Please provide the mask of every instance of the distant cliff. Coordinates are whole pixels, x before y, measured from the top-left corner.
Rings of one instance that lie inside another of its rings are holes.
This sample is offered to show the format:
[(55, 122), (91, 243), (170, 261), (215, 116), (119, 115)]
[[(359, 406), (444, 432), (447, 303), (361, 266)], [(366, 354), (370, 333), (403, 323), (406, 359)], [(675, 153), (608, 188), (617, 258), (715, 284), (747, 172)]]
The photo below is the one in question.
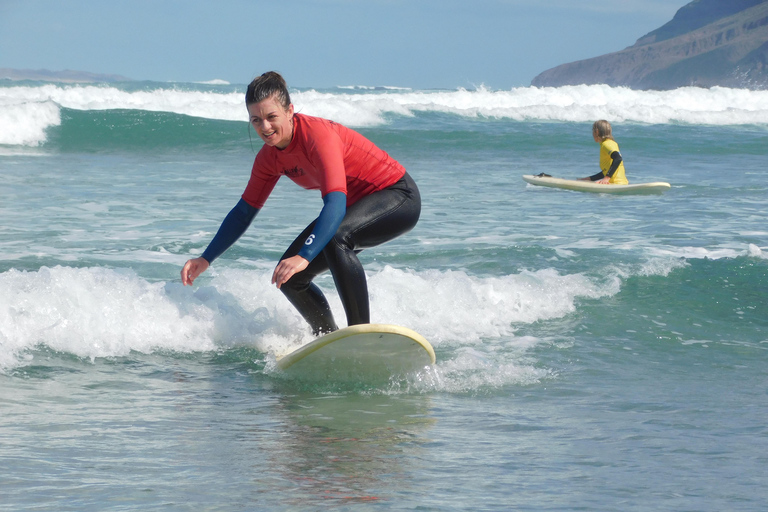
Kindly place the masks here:
[(0, 68), (0, 79), (17, 80), (47, 81), (54, 82), (77, 83), (110, 82), (118, 82), (131, 81), (131, 79), (117, 75), (113, 75), (95, 74), (86, 72), (69, 70), (59, 71), (51, 71), (43, 69), (36, 70)]
[(641, 89), (667, 90), (685, 86), (713, 87), (720, 86), (760, 90), (768, 88), (768, 0), (695, 0), (680, 9), (670, 22), (642, 37), (632, 46), (621, 51), (589, 59), (566, 64), (547, 70), (533, 79), (532, 86), (556, 86), (586, 84), (604, 84)]

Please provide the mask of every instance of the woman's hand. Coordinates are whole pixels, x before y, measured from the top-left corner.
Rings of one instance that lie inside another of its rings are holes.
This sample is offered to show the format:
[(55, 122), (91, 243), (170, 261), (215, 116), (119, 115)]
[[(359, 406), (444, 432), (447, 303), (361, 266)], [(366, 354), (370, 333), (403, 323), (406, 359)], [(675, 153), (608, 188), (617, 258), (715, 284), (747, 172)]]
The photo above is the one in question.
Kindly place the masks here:
[(598, 184), (609, 184), (610, 182), (610, 178), (606, 176), (606, 177), (603, 178), (595, 182)]
[(309, 261), (298, 255), (294, 256), (280, 261), (274, 271), (271, 282), (276, 285), (278, 289), (295, 274), (300, 272), (307, 268)]
[(181, 278), (183, 285), (192, 285), (195, 279), (207, 269), (210, 265), (208, 261), (201, 257), (188, 260), (181, 271)]

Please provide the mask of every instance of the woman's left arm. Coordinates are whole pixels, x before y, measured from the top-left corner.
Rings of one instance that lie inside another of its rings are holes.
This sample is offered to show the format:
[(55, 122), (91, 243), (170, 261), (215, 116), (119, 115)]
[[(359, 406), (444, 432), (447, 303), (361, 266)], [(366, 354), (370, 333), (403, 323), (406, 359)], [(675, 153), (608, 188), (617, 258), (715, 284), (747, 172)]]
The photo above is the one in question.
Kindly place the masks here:
[(323, 198), (324, 205), (317, 219), (312, 232), (305, 242), (304, 247), (299, 251), (298, 255), (310, 261), (319, 254), (336, 233), (346, 213), (346, 203), (347, 197), (345, 193), (337, 191), (327, 193)]
[(323, 198), (324, 205), (316, 221), (312, 232), (306, 240), (302, 248), (297, 255), (280, 261), (273, 274), (272, 281), (279, 288), (295, 274), (304, 270), (308, 265), (324, 248), (336, 233), (346, 213), (346, 193), (335, 191), (327, 194)]

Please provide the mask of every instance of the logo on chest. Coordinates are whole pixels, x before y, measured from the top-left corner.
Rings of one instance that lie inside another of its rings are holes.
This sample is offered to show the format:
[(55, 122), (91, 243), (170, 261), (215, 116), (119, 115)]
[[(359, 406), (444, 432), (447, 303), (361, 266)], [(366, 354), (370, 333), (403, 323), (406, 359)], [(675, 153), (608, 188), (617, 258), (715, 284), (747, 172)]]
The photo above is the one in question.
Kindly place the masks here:
[(282, 174), (290, 178), (294, 178), (299, 177), (305, 175), (305, 171), (297, 166), (292, 168), (287, 169), (283, 169)]

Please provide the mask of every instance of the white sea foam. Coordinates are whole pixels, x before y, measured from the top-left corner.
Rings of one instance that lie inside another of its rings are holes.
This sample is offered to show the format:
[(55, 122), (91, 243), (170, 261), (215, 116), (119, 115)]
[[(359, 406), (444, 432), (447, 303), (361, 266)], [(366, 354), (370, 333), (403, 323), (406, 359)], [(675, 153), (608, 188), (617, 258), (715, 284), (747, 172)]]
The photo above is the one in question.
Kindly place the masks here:
[(46, 128), (60, 125), (61, 121), (60, 111), (57, 105), (51, 101), (47, 100), (32, 102), (24, 102), (4, 101), (0, 100), (0, 144), (12, 146), (38, 146), (46, 140)]
[(768, 253), (756, 245), (752, 244), (749, 244), (747, 252), (748, 256), (753, 257), (764, 259), (768, 259)]
[(197, 83), (205, 85), (230, 85), (230, 82), (227, 81), (222, 79), (214, 79), (209, 81), (195, 82)]
[(293, 99), (298, 109), (310, 114), (333, 118), (343, 123), (360, 126), (385, 122), (385, 115), (412, 115), (417, 112), (437, 112), (469, 117), (506, 118), (516, 120), (539, 120), (589, 122), (600, 117), (622, 122), (711, 124), (715, 125), (748, 124), (766, 124), (768, 120), (768, 91), (754, 91), (716, 87), (707, 89), (689, 87), (670, 91), (641, 91), (598, 85), (594, 86), (572, 86), (557, 88), (517, 88), (505, 91), (492, 91), (482, 87), (473, 91), (461, 89), (454, 91), (409, 91), (366, 94), (344, 94), (310, 91), (294, 93)]
[(49, 128), (60, 125), (60, 107), (78, 110), (100, 110), (123, 109), (175, 113), (204, 118), (230, 120), (247, 120), (241, 94), (227, 94), (204, 91), (183, 91), (170, 88), (161, 88), (143, 91), (125, 91), (114, 87), (88, 86), (63, 86), (48, 84), (35, 87), (28, 86), (0, 88), (0, 145), (23, 145), (34, 146), (46, 142), (45, 131)]
[(90, 358), (127, 355), (132, 350), (148, 353), (156, 349), (185, 350), (208, 350), (214, 347), (211, 335), (214, 319), (210, 312), (191, 304), (178, 304), (162, 284), (152, 284), (127, 271), (118, 271), (99, 268), (79, 269), (65, 267), (43, 268), (35, 272), (23, 272), (11, 270), (0, 275), (0, 287), (4, 292), (0, 302), (0, 368), (13, 367), (19, 355), (30, 349), (43, 345), (51, 349)]
[[(689, 87), (668, 91), (639, 91), (602, 85), (552, 88), (527, 87), (496, 91), (481, 87), (476, 90), (415, 90), (388, 88), (363, 89), (359, 87), (325, 92), (312, 90), (292, 91), (292, 98), (297, 111), (332, 119), (353, 127), (384, 125), (391, 116), (411, 116), (420, 112), (436, 112), (472, 118), (481, 117), (505, 119), (586, 122), (603, 117), (617, 122), (660, 123), (679, 123), (721, 125), (766, 124), (768, 120), (768, 91), (754, 91), (717, 87), (706, 89)], [(59, 124), (58, 107), (82, 110), (127, 109), (174, 113), (218, 120), (247, 121), (242, 92), (221, 92), (186, 90), (179, 86), (159, 86), (155, 89), (126, 91), (112, 86), (47, 84), (39, 86), (0, 87), (0, 145), (36, 145), (45, 141), (45, 129)]]
[(471, 276), (462, 271), (435, 271), (412, 272), (386, 267), (370, 279), (372, 310), (382, 316), (372, 321), (417, 326), (417, 330), (437, 345), (459, 346), (480, 344), (489, 339), (512, 336), (517, 325), (564, 316), (575, 311), (574, 301), (578, 297), (598, 298), (618, 292), (617, 286), (593, 282), (582, 274), (561, 275), (551, 268), (534, 272), (523, 271), (519, 274), (483, 278)]
[(724, 258), (735, 258), (743, 256), (748, 256), (759, 257), (763, 254), (759, 247), (750, 243), (747, 247), (741, 248), (717, 248), (695, 247), (685, 246), (687, 247), (659, 247), (649, 248), (648, 252), (652, 255), (656, 256), (691, 259), (709, 259), (716, 260)]
[[(0, 371), (26, 364), (33, 350), (43, 347), (84, 358), (121, 357), (134, 351), (144, 353), (159, 351), (197, 352), (236, 345), (253, 346), (266, 354), (282, 354), (311, 339), (307, 326), (278, 290), (269, 284), (271, 270), (228, 269), (211, 275), (208, 282), (187, 289), (179, 283), (152, 283), (129, 270), (98, 268), (74, 268), (57, 266), (32, 272), (12, 270), (0, 274), (0, 289), (5, 290), (0, 300)], [(477, 367), (479, 354), (490, 351), (525, 351), (532, 340), (515, 338), (514, 331), (519, 325), (573, 313), (577, 297), (595, 298), (616, 293), (619, 288), (612, 284), (598, 284), (582, 275), (560, 275), (554, 270), (486, 278), (473, 277), (461, 272), (411, 272), (388, 267), (370, 276), (372, 322), (408, 325), (425, 335), (437, 349), (455, 353), (445, 370), (453, 373), (462, 367)], [(327, 294), (333, 308), (343, 320), (339, 299), (334, 292)]]

